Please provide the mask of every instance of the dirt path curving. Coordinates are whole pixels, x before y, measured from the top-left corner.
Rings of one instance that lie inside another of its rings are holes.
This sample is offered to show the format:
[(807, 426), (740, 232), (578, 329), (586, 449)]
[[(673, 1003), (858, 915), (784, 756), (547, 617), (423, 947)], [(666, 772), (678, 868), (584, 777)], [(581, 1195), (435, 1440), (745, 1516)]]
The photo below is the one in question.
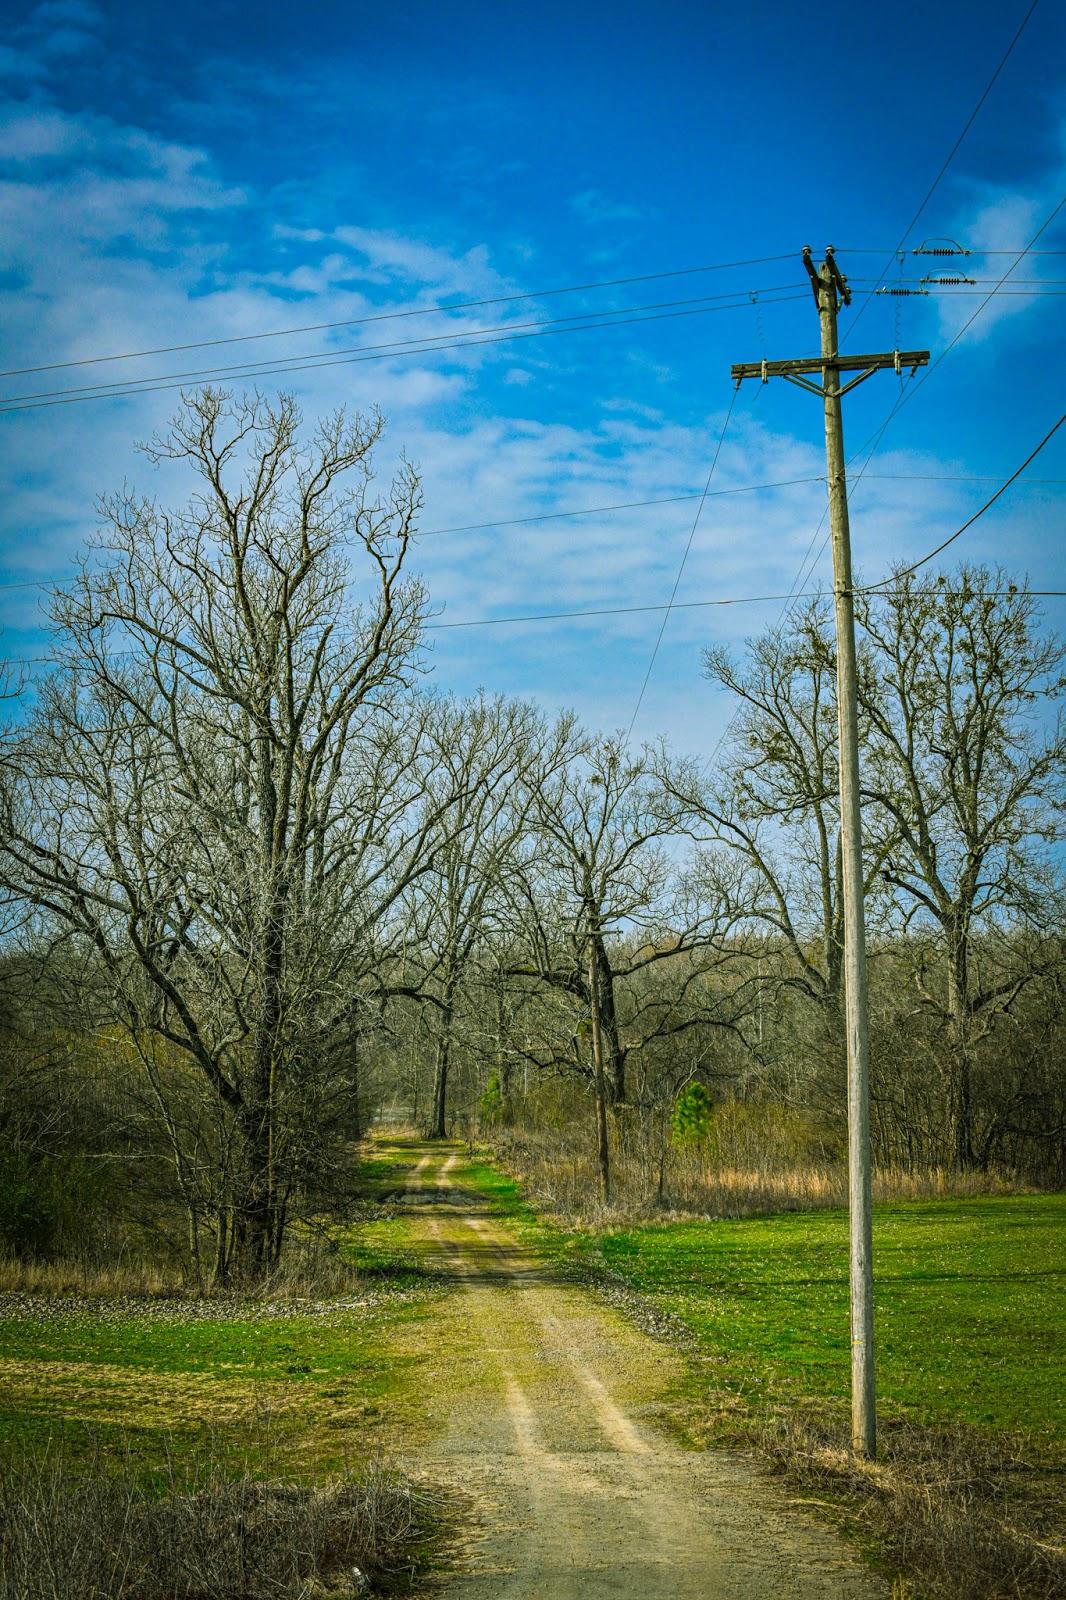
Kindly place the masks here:
[(429, 1476), (454, 1482), (474, 1498), (479, 1511), (460, 1574), (444, 1587), (450, 1600), (788, 1600), (882, 1600), (888, 1591), (832, 1534), (786, 1501), (784, 1493), (725, 1455), (684, 1450), (655, 1427), (655, 1414), (679, 1372), (678, 1359), (582, 1289), (560, 1282), (522, 1247), (482, 1201), (460, 1190), (459, 1153), (436, 1145), (422, 1155), (407, 1181), (413, 1224), (441, 1268), (462, 1278), (464, 1293), (449, 1297), (420, 1334), (420, 1374), (426, 1419), (421, 1455)]

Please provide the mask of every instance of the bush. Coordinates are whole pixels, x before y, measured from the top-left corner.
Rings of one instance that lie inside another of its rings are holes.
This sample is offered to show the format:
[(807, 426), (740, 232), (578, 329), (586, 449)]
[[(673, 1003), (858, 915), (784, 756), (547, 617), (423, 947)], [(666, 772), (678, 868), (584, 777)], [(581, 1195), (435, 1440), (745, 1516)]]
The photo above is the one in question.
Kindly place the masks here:
[(159, 1494), (128, 1469), (73, 1475), (62, 1464), (45, 1460), (5, 1471), (0, 1480), (0, 1600), (186, 1600), (304, 1600), (315, 1592), (360, 1593), (380, 1574), (409, 1564), (426, 1531), (424, 1496), (387, 1469), (372, 1465), (313, 1488), (224, 1477), (215, 1465), (182, 1473), (172, 1464)]
[(488, 1080), (480, 1101), (480, 1119), (484, 1125), (493, 1125), (501, 1120), (504, 1105), (502, 1088), (498, 1072), (493, 1071)]
[(107, 1182), (91, 1163), (76, 1156), (31, 1159), (25, 1152), (10, 1150), (0, 1154), (0, 1252), (23, 1259), (50, 1260), (77, 1247), (85, 1239), (103, 1199)]
[(672, 1136), (675, 1143), (682, 1146), (701, 1143), (710, 1131), (713, 1107), (710, 1095), (704, 1085), (697, 1081), (689, 1084), (678, 1096), (674, 1104), (672, 1120)]

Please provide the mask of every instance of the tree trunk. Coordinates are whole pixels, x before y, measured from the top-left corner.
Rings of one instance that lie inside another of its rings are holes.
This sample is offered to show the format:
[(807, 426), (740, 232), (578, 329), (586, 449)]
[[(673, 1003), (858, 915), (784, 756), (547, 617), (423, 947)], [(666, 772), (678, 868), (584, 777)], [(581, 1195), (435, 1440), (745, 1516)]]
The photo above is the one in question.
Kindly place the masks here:
[(447, 1093), (457, 977), (457, 972), (454, 963), (449, 962), (445, 982), (435, 1063), (432, 1107), (429, 1137), (441, 1140), (447, 1136)]
[(967, 1171), (976, 1165), (970, 1049), (971, 1022), (968, 968), (968, 946), (965, 934), (955, 931), (948, 954), (948, 1007), (950, 1022), (951, 1083), (949, 1087), (950, 1107), (950, 1133), (953, 1163), (957, 1171)]
[(496, 1070), (501, 1096), (501, 1123), (508, 1127), (513, 1121), (512, 1086), (512, 1070), (506, 1047), (505, 1008), (504, 987), (502, 973), (497, 973), (495, 985), (496, 1011)]
[(429, 1137), (436, 1139), (444, 1139), (447, 1135), (447, 1091), (450, 1060), (450, 1016), (445, 1014), (445, 1031), (438, 1041), (435, 1063), (432, 1110)]
[(596, 1109), (597, 1151), (602, 1200), (605, 1205), (610, 1203), (610, 1172), (608, 1131), (606, 1111), (606, 1088), (603, 1059), (598, 963), (595, 939), (590, 937), (589, 967), (588, 971), (589, 981), (593, 1070)]
[[(626, 1096), (626, 1056), (621, 1044), (614, 993), (614, 976), (602, 935), (598, 930), (590, 936), (595, 958), (596, 989), (598, 994), (596, 1009), (598, 1015), (604, 1073), (607, 1096), (612, 1106), (624, 1104)], [(592, 971), (590, 964), (590, 992)]]
[(271, 1107), (268, 1098), (242, 1111), (238, 1119), (241, 1149), (237, 1178), (237, 1190), (233, 1198), (235, 1218), (232, 1259), (233, 1268), (241, 1281), (254, 1282), (274, 1265), (279, 1247), (272, 1163)]

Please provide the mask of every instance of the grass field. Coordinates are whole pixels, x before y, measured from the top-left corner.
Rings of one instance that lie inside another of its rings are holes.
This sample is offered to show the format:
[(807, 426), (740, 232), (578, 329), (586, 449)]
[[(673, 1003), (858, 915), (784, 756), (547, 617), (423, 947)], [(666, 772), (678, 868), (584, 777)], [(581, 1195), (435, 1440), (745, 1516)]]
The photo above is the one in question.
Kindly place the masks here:
[[(901, 1204), (877, 1209), (875, 1221), (876, 1329), (881, 1413), (934, 1424), (949, 1422), (1024, 1433), (1056, 1456), (1066, 1451), (1066, 1195), (1022, 1195)], [(724, 1397), (760, 1411), (766, 1404), (808, 1401), (844, 1406), (848, 1392), (847, 1217), (840, 1211), (796, 1213), (737, 1221), (687, 1222), (596, 1232), (558, 1231), (529, 1210), (516, 1183), (491, 1165), (466, 1168), (462, 1179), (490, 1197), (545, 1255), (606, 1271), (684, 1325), (714, 1366), (700, 1365)]]
[[(1066, 1197), (1047, 1195), (909, 1204), (882, 1209), (875, 1218), (876, 1330), (880, 1402), (884, 1411), (924, 1422), (956, 1422), (1023, 1432), (1055, 1451), (1066, 1445)], [(685, 1224), (608, 1233), (597, 1245), (604, 1264), (685, 1324), (704, 1347), (722, 1357), (722, 1382), (743, 1398), (845, 1400), (848, 1382), (847, 1217), (833, 1212), (784, 1215), (733, 1223)]]
[[(0, 1452), (12, 1459), (44, 1447), (60, 1447), (66, 1460), (132, 1459), (149, 1472), (168, 1456), (203, 1452), (253, 1473), (271, 1467), (309, 1480), (376, 1450), (387, 1430), (387, 1419), (404, 1410), (414, 1385), (414, 1341), (404, 1331), (430, 1312), (437, 1283), (406, 1244), (406, 1219), (386, 1212), (347, 1231), (341, 1250), (358, 1270), (350, 1301), (231, 1302), (120, 1295), (101, 1297), (0, 1294)], [(378, 1163), (370, 1180), (397, 1175), (393, 1164)]]

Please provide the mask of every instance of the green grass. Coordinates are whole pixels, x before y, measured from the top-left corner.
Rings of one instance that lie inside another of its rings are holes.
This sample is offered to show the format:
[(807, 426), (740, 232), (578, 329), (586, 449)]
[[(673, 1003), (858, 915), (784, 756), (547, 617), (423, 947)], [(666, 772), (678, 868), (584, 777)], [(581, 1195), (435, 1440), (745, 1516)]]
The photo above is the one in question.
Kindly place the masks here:
[[(332, 1319), (289, 1317), (276, 1320), (196, 1320), (194, 1315), (174, 1321), (139, 1319), (135, 1313), (127, 1319), (102, 1321), (90, 1314), (56, 1321), (0, 1320), (0, 1351), (7, 1358), (119, 1367), (130, 1373), (195, 1374), (218, 1380), (329, 1382), (337, 1376), (358, 1373), (361, 1383), (375, 1393), (382, 1387), (390, 1361), (381, 1339), (383, 1317), (375, 1310), (368, 1316), (358, 1309)], [(395, 1322), (395, 1312), (385, 1320)]]
[[(409, 1219), (386, 1208), (336, 1234), (342, 1252), (359, 1271), (351, 1296), (367, 1303), (305, 1315), (294, 1305), (277, 1317), (253, 1306), (243, 1316), (239, 1306), (220, 1314), (218, 1304), (142, 1307), (134, 1295), (104, 1302), (57, 1298), (50, 1313), (0, 1316), (0, 1452), (10, 1455), (48, 1445), (88, 1460), (99, 1450), (133, 1455), (150, 1469), (169, 1451), (199, 1450), (208, 1436), (222, 1456), (254, 1467), (261, 1433), (255, 1418), (266, 1409), (283, 1419), (270, 1430), (272, 1450), (281, 1438), (288, 1466), (304, 1475), (333, 1470), (354, 1452), (376, 1447), (390, 1414), (413, 1403), (416, 1361), (402, 1330), (432, 1312), (432, 1293), (439, 1286), (411, 1243)], [(402, 1170), (392, 1152), (360, 1163), (360, 1179), (371, 1204), (402, 1182)]]
[[(1023, 1431), (1056, 1454), (1066, 1446), (1066, 1195), (1041, 1195), (902, 1204), (879, 1209), (875, 1222), (876, 1327), (879, 1400), (884, 1412), (927, 1423), (958, 1422), (987, 1428)], [(844, 1403), (848, 1392), (847, 1219), (841, 1212), (816, 1212), (728, 1222), (686, 1223), (624, 1230), (586, 1239), (582, 1250), (688, 1326), (704, 1354), (715, 1358), (715, 1383), (746, 1404), (808, 1400)]]
[(520, 1183), (479, 1154), (469, 1159), (461, 1159), (451, 1175), (455, 1184), (482, 1197), (523, 1243), (535, 1249), (543, 1258), (554, 1261), (566, 1256), (575, 1248), (575, 1236), (566, 1234), (537, 1212), (524, 1197)]

